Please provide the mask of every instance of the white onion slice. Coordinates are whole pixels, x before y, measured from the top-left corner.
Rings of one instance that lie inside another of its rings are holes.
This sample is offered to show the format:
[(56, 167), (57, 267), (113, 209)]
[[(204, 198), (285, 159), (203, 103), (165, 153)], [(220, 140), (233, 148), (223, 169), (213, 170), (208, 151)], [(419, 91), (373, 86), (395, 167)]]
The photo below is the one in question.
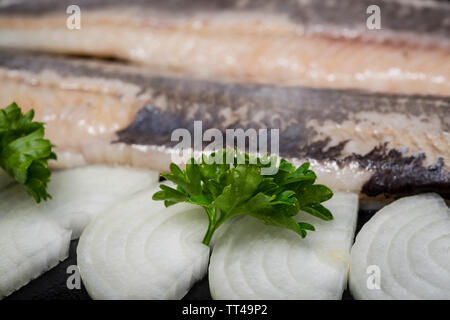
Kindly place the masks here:
[(8, 210), (3, 210), (1, 202), (0, 209), (0, 299), (18, 289), (54, 266), (67, 257), (71, 238), (71, 231), (63, 228), (54, 222), (41, 215), (36, 214), (35, 210), (12, 209)]
[(335, 193), (332, 199), (323, 204), (332, 211), (335, 220), (329, 221), (324, 221), (302, 212), (298, 216), (298, 220), (311, 223), (316, 227), (316, 232), (309, 232), (305, 240), (292, 231), (272, 226), (268, 226), (251, 217), (242, 217), (235, 219), (224, 234), (215, 240), (209, 268), (209, 279), (211, 295), (216, 299), (340, 299), (346, 284), (350, 249), (356, 224), (358, 205), (358, 195), (351, 193)]
[(81, 236), (77, 250), (78, 264), (83, 281), (90, 296), (95, 299), (181, 299), (195, 282), (203, 278), (206, 273), (209, 257), (209, 247), (201, 244), (208, 225), (207, 217), (201, 207), (187, 204), (178, 204), (165, 209), (161, 201), (153, 201), (151, 198), (155, 190), (142, 191), (126, 201), (120, 203), (96, 218), (90, 223)]
[[(424, 194), (400, 199), (378, 211), (363, 227), (357, 236), (351, 254), (350, 288), (353, 296), (358, 299), (450, 299), (450, 210), (441, 197), (436, 194)], [(377, 278), (379, 274), (379, 287), (376, 286)]]
[(54, 172), (48, 188), (54, 199), (38, 204), (27, 194), (24, 187), (18, 184), (11, 184), (12, 180), (4, 174), (0, 178), (0, 298), (11, 293), (54, 266), (67, 257), (71, 238), (77, 238), (81, 232), (93, 217), (107, 208), (137, 192), (142, 189), (153, 187), (158, 179), (158, 173), (142, 169), (95, 165)]
[(102, 165), (87, 166), (53, 172), (47, 189), (54, 199), (36, 205), (34, 201), (26, 192), (24, 187), (18, 184), (5, 188), (0, 194), (0, 201), (3, 207), (22, 207), (36, 210), (59, 224), (63, 227), (72, 230), (72, 239), (78, 238), (84, 228), (96, 215), (112, 205), (126, 198), (137, 191), (155, 186), (159, 176), (158, 172), (135, 168), (119, 167), (113, 167)]

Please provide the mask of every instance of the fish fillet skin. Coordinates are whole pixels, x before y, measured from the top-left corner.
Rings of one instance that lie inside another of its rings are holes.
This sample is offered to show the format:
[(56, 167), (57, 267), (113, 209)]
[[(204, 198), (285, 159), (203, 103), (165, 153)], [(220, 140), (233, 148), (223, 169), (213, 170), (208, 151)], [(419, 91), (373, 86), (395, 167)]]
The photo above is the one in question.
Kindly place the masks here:
[(55, 266), (61, 261), (68, 257), (71, 237), (71, 231), (64, 228), (49, 219), (43, 215), (38, 214), (31, 208), (24, 207), (19, 205), (8, 209), (4, 205), (3, 199), (0, 203), (0, 299), (2, 299)]
[(435, 194), (424, 194), (399, 199), (377, 212), (363, 227), (357, 235), (356, 239), (351, 251), (350, 279), (349, 284), (351, 293), (356, 299), (383, 300), (397, 299), (404, 300), (422, 300), (426, 299), (439, 300), (450, 300), (450, 256), (449, 252), (450, 242), (450, 210), (441, 197)]
[[(450, 198), (449, 152), (450, 138), (450, 98), (430, 96), (381, 94), (363, 91), (318, 89), (311, 88), (217, 82), (153, 73), (144, 68), (121, 64), (10, 51), (0, 51), (0, 105), (6, 105), (15, 100), (25, 111), (34, 108), (37, 120), (46, 122), (46, 135), (56, 146), (58, 161), (50, 163), (55, 167), (67, 167), (99, 163), (129, 165), (165, 172), (179, 150), (176, 146), (180, 140), (171, 138), (175, 129), (187, 129), (194, 139), (193, 121), (202, 121), (202, 132), (216, 127), (226, 138), (226, 129), (268, 129), (269, 139), (273, 129), (279, 129), (279, 154), (297, 164), (308, 160), (318, 176), (318, 182), (328, 185), (334, 190), (361, 193), (370, 196), (384, 195), (393, 196), (429, 191), (436, 191), (446, 198)], [(211, 142), (204, 140), (203, 148)], [(197, 133), (196, 140), (203, 137)]]
[[(52, 52), (113, 57), (149, 65), (155, 69), (176, 72), (211, 79), (221, 78), (244, 82), (338, 88), (350, 88), (397, 93), (428, 94), (450, 96), (450, 27), (448, 21), (450, 3), (431, 1), (376, 0), (381, 12), (381, 30), (369, 30), (366, 23), (369, 17), (365, 10), (374, 4), (372, 0), (306, 1), (285, 0), (229, 1), (210, 0), (154, 1), (91, 1), (55, 0), (35, 2), (31, 1), (9, 2), (0, 7), (0, 47), (19, 48)], [(69, 29), (66, 25), (69, 16), (66, 12), (68, 5), (78, 5), (81, 9), (81, 29)]]
[(93, 165), (82, 167), (53, 171), (47, 191), (52, 195), (52, 199), (36, 205), (35, 201), (31, 198), (22, 185), (18, 184), (12, 184), (0, 190), (0, 201), (2, 209), (15, 210), (19, 207), (29, 211), (33, 211), (64, 228), (71, 231), (72, 239), (77, 239), (83, 230), (92, 219), (102, 212), (129, 197), (138, 191), (150, 188), (156, 185), (159, 179), (159, 173), (145, 169), (107, 166), (103, 165)]
[(265, 225), (260, 221), (251, 217), (243, 217), (239, 220), (235, 220), (221, 237), (215, 241), (210, 261), (209, 272), (209, 281), (211, 294), (214, 299), (221, 300), (232, 300), (236, 299), (253, 300), (267, 299), (320, 300), (340, 299), (346, 286), (351, 246), (356, 224), (358, 208), (358, 195), (353, 193), (335, 193), (332, 199), (324, 204), (333, 212), (334, 220), (330, 221), (324, 221), (302, 212), (295, 219), (299, 221), (306, 221), (314, 225), (317, 231), (311, 232), (303, 239), (292, 231), (272, 226)]
[(202, 238), (207, 229), (208, 219), (201, 207), (183, 203), (165, 208), (162, 202), (151, 200), (156, 188), (138, 193), (97, 217), (90, 223), (81, 236), (77, 250), (77, 262), (83, 282), (89, 294), (93, 299), (108, 300), (112, 299), (155, 300), (180, 299), (185, 296), (195, 282), (203, 278), (207, 271), (210, 248), (202, 243)]

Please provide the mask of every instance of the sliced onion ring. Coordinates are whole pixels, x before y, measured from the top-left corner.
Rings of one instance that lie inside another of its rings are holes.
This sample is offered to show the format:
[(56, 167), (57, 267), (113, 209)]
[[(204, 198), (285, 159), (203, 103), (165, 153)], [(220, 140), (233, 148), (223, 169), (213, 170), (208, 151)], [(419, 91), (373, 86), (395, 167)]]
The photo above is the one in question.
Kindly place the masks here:
[(436, 194), (424, 194), (400, 199), (385, 207), (379, 211), (366, 223), (358, 234), (351, 252), (350, 287), (352, 295), (357, 299), (450, 299), (450, 210), (441, 197)]

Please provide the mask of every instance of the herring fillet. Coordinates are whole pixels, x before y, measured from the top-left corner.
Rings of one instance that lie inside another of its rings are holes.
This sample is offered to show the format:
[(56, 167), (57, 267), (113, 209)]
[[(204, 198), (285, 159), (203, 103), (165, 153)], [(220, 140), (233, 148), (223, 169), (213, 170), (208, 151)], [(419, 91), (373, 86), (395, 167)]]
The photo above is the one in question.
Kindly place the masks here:
[(77, 250), (77, 262), (83, 282), (91, 298), (101, 300), (108, 299), (156, 300), (179, 299), (186, 295), (194, 283), (206, 275), (210, 248), (201, 242), (208, 225), (207, 218), (202, 207), (184, 203), (165, 208), (163, 203), (150, 199), (157, 188), (140, 192), (94, 219), (87, 227), (81, 236)]
[(203, 132), (211, 128), (218, 128), (225, 138), (225, 129), (279, 129), (279, 154), (295, 163), (309, 161), (320, 182), (336, 190), (356, 192), (371, 196), (383, 195), (396, 196), (428, 191), (436, 192), (450, 199), (449, 149), (450, 141), (450, 98), (443, 97), (370, 93), (365, 91), (320, 89), (207, 81), (152, 72), (145, 68), (121, 64), (3, 50), (0, 54), (0, 104), (5, 106), (15, 100), (24, 110), (35, 109), (37, 120), (46, 122), (46, 135), (56, 146), (59, 161), (50, 163), (55, 167), (67, 167), (99, 163), (130, 165), (160, 171), (167, 170), (178, 141), (172, 141), (171, 136), (175, 129), (186, 128), (194, 139), (194, 120), (201, 120)]
[[(157, 0), (151, 1), (135, 0), (124, 2), (117, 0), (51, 0), (8, 1), (0, 6), (0, 46), (8, 48), (21, 48), (52, 52), (114, 57), (149, 65), (155, 69), (172, 71), (214, 79), (225, 78), (246, 82), (337, 88), (352, 88), (387, 92), (450, 95), (450, 27), (448, 20), (450, 4), (444, 1), (360, 0), (318, 1), (298, 0)], [(69, 5), (79, 5), (81, 12), (81, 29), (70, 29), (65, 25), (68, 18), (66, 11)], [(381, 13), (381, 29), (369, 30), (366, 24), (369, 15), (366, 11), (370, 5), (378, 5)]]
[(414, 196), (402, 198), (381, 209), (365, 224), (358, 234), (351, 251), (350, 279), (349, 284), (352, 295), (357, 299), (383, 300), (390, 299), (416, 299), (450, 300), (450, 210), (441, 197), (435, 194), (423, 194)]
[(317, 232), (308, 232), (307, 238), (302, 239), (291, 231), (272, 226), (268, 226), (251, 217), (243, 217), (230, 225), (226, 233), (215, 240), (209, 266), (209, 283), (212, 297), (219, 300), (238, 299), (250, 300), (269, 299), (340, 299), (346, 286), (351, 244), (353, 239), (356, 224), (358, 208), (358, 195), (350, 193), (335, 193), (332, 199), (324, 204), (333, 212), (334, 220), (330, 221), (323, 221), (303, 213), (298, 214), (298, 221), (306, 221), (314, 224)]

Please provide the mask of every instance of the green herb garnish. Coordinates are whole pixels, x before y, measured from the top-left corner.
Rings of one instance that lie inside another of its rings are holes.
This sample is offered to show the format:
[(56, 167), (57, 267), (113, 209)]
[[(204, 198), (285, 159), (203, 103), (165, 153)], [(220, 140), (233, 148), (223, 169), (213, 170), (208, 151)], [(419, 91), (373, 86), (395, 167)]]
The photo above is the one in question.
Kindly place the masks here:
[[(281, 158), (277, 173), (273, 175), (261, 175), (261, 168), (267, 167), (265, 159), (257, 158), (231, 150), (223, 150), (208, 156), (202, 155), (202, 161), (195, 161), (193, 157), (186, 165), (186, 170), (182, 170), (175, 164), (171, 162), (170, 169), (171, 173), (161, 175), (176, 184), (176, 189), (160, 184), (161, 191), (156, 192), (153, 196), (153, 200), (163, 200), (166, 207), (182, 202), (192, 203), (203, 207), (208, 216), (209, 226), (202, 243), (208, 245), (215, 231), (228, 219), (237, 215), (248, 215), (260, 219), (266, 224), (285, 228), (295, 231), (303, 238), (307, 235), (307, 231), (315, 231), (314, 226), (304, 222), (298, 222), (292, 218), (302, 210), (324, 220), (333, 220), (331, 212), (320, 203), (330, 199), (334, 193), (325, 185), (315, 184), (316, 176), (314, 172), (309, 169), (309, 162), (297, 167)], [(246, 160), (244, 164), (238, 164), (237, 158), (244, 156)], [(214, 159), (222, 159), (221, 163), (214, 163)], [(231, 156), (232, 161), (225, 161)]]
[(32, 121), (35, 112), (31, 110), (24, 115), (16, 103), (13, 103), (5, 108), (0, 110), (0, 167), (19, 183), (25, 186), (29, 194), (39, 203), (41, 199), (46, 200), (51, 197), (47, 192), (47, 184), (50, 180), (51, 171), (48, 168), (48, 159), (56, 159), (56, 155), (52, 151), (53, 146), (49, 140), (44, 139), (44, 123)]

